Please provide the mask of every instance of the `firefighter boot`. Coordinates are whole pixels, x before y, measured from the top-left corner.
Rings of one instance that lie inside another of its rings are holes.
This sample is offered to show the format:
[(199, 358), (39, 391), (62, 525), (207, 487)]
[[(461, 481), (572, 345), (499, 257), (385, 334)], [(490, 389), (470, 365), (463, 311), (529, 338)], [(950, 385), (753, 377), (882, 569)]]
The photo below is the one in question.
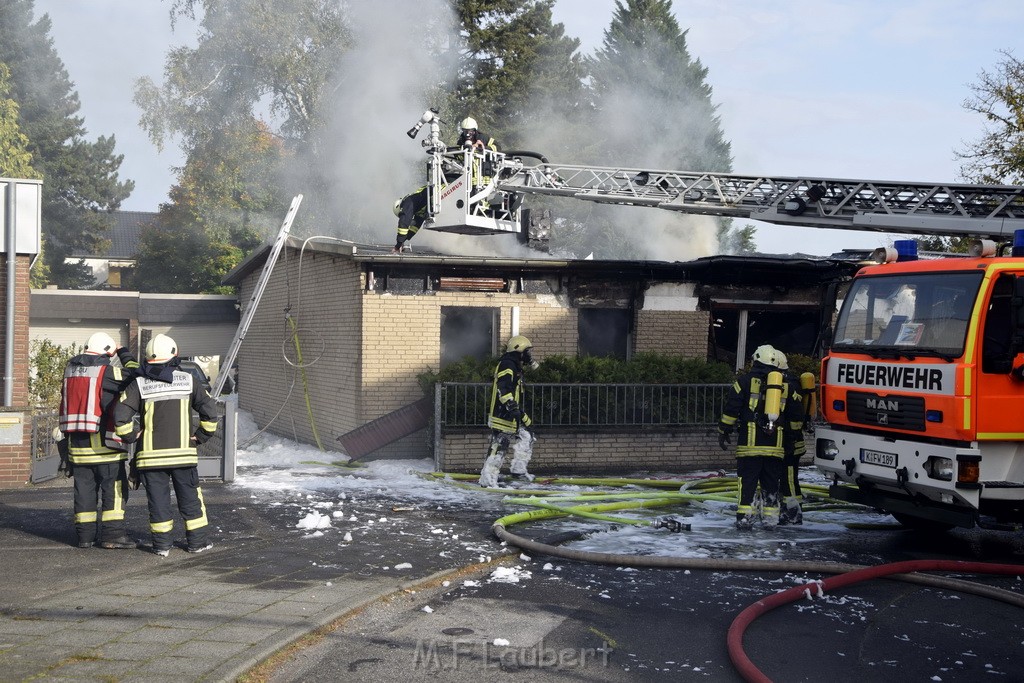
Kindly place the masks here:
[(781, 525), (802, 525), (802, 511), (800, 501), (800, 497), (796, 496), (788, 496), (785, 500), (781, 509), (779, 523)]
[(482, 487), (487, 488), (498, 488), (498, 478), (501, 466), (504, 459), (504, 454), (500, 452), (495, 452), (493, 451), (487, 458), (482, 468), (478, 484)]
[(737, 512), (735, 524), (737, 530), (749, 530), (753, 528), (753, 519), (751, 515)]

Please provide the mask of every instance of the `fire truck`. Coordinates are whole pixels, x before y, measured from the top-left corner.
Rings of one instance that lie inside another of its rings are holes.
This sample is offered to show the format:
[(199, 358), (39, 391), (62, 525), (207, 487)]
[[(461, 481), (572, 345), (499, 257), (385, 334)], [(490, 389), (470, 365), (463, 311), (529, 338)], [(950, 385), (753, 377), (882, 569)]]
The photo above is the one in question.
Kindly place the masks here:
[(426, 112), (417, 126), (432, 125), (428, 141), (428, 229), (467, 234), (516, 233), (524, 243), (543, 247), (551, 222), (533, 218), (522, 206), (523, 195), (562, 196), (601, 203), (642, 206), (693, 214), (744, 218), (788, 225), (975, 238), (967, 257), (918, 258), (914, 240), (901, 240), (872, 254), (873, 264), (861, 268), (844, 293), (821, 367), (819, 401), (823, 421), (814, 434), (814, 465), (830, 478), (832, 496), (888, 511), (905, 525), (921, 528), (975, 527), (1018, 528), (1024, 521), (1024, 187), (859, 180), (812, 177), (773, 177), (556, 164), (535, 153), (451, 150), (442, 145), (436, 112)]

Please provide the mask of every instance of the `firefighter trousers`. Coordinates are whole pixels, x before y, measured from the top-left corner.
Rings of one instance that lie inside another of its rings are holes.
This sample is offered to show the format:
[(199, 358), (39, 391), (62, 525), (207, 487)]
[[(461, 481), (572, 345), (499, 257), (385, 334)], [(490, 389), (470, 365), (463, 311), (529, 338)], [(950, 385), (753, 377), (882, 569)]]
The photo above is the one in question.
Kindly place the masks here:
[(759, 486), (763, 503), (763, 513), (765, 518), (777, 517), (779, 506), (779, 488), (780, 480), (783, 470), (783, 461), (782, 457), (764, 456), (745, 456), (737, 458), (737, 472), (740, 482), (740, 497), (737, 513), (738, 518), (749, 515), (753, 512), (752, 505)]
[(146, 489), (153, 548), (157, 550), (170, 549), (173, 543), (173, 512), (171, 504), (171, 490), (173, 486), (178, 509), (185, 522), (186, 540), (189, 548), (197, 548), (206, 545), (208, 541), (208, 521), (196, 466), (161, 469), (144, 469), (140, 470)]
[(74, 505), (75, 523), (79, 545), (93, 544), (97, 541), (114, 541), (122, 538), (126, 535), (125, 516), (125, 509), (128, 497), (128, 490), (125, 461), (73, 466), (74, 480)]
[(798, 477), (798, 473), (801, 455), (793, 454), (786, 454), (783, 459), (783, 473), (780, 482), (780, 494), (784, 499), (794, 497), (798, 498), (802, 496)]

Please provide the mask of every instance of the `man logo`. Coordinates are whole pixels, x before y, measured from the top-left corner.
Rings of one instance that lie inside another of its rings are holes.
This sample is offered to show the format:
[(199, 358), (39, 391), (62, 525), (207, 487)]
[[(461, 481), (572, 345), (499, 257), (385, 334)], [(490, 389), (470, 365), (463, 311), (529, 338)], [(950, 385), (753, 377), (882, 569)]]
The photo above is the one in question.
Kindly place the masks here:
[(878, 413), (876, 417), (877, 417), (877, 423), (880, 425), (888, 425), (888, 414), (884, 413)]
[(891, 400), (869, 398), (865, 400), (867, 409), (884, 410), (894, 412), (899, 412), (899, 401)]

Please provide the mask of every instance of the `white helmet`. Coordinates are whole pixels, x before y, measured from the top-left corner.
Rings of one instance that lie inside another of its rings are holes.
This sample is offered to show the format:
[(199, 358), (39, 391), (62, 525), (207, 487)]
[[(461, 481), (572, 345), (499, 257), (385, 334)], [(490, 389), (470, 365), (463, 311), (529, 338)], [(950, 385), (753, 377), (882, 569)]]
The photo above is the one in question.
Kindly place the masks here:
[(765, 344), (758, 347), (753, 354), (753, 361), (774, 367), (778, 367), (778, 352), (772, 345)]
[(173, 359), (178, 353), (177, 347), (175, 341), (167, 335), (162, 334), (158, 334), (147, 343), (145, 351), (145, 360), (150, 364), (159, 364), (166, 363)]
[(401, 215), (401, 209), (402, 199), (396, 199), (393, 206), (393, 211), (396, 217)]
[(102, 332), (97, 332), (90, 336), (85, 345), (85, 352), (96, 355), (103, 355), (112, 356), (116, 351), (118, 346), (109, 334)]
[(477, 123), (475, 119), (471, 117), (466, 117), (460, 124), (460, 128), (464, 130), (477, 130)]
[(776, 361), (777, 359), (776, 367), (781, 370), (789, 370), (788, 360), (785, 354), (781, 350), (776, 350)]

